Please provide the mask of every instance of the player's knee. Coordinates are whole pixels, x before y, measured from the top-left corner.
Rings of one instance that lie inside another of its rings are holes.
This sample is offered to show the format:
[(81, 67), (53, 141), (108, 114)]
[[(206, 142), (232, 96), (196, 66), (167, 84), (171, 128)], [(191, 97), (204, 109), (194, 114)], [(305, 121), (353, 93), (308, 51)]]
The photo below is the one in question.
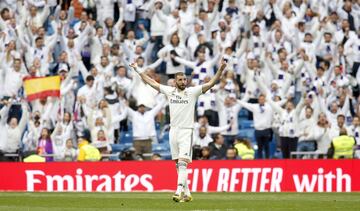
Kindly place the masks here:
[(186, 169), (187, 168), (187, 164), (189, 164), (183, 160), (179, 160), (179, 162), (177, 164), (178, 169)]

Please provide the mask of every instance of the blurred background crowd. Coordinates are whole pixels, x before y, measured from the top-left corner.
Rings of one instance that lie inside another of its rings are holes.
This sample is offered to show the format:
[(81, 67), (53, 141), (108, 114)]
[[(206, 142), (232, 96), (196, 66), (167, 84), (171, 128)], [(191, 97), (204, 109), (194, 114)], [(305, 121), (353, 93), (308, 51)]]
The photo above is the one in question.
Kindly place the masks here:
[[(72, 0), (0, 0), (0, 159), (8, 161), (32, 160), (51, 161), (116, 160), (151, 160), (170, 159), (169, 143), (169, 113), (166, 98), (146, 84), (130, 69), (129, 64), (134, 62), (151, 77), (162, 84), (174, 86), (174, 73), (183, 71), (187, 76), (188, 86), (200, 85), (213, 77), (221, 57), (228, 63), (224, 76), (215, 87), (199, 97), (196, 108), (196, 122), (194, 126), (193, 159), (229, 159), (306, 158), (359, 158), (360, 132), (359, 88), (360, 76), (360, 0), (354, 0)], [(24, 78), (59, 76), (61, 80), (60, 97), (42, 96), (30, 101), (24, 93)]]

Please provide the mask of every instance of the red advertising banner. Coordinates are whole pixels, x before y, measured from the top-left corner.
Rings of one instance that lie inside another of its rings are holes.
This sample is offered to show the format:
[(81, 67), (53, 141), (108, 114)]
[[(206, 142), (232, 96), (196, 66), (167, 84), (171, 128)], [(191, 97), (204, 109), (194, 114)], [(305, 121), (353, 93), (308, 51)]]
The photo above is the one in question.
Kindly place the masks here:
[[(188, 171), (189, 187), (193, 192), (268, 192), (345, 192), (360, 191), (360, 167), (360, 160), (256, 160), (254, 161), (196, 161), (190, 164)], [(177, 175), (174, 163), (170, 161), (130, 161), (126, 162), (104, 162), (34, 163), (0, 163), (0, 191), (95, 191), (110, 192), (133, 191), (174, 191), (176, 187)]]

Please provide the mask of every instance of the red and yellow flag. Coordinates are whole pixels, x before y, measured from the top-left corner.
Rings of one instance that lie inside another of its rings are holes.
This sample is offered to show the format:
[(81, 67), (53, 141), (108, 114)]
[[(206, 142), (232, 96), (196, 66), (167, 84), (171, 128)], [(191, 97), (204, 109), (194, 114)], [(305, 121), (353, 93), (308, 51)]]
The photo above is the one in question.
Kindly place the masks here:
[(31, 101), (36, 99), (48, 97), (49, 96), (60, 97), (60, 77), (58, 76), (51, 76), (49, 77), (30, 77), (24, 78), (24, 88), (26, 96), (28, 101)]

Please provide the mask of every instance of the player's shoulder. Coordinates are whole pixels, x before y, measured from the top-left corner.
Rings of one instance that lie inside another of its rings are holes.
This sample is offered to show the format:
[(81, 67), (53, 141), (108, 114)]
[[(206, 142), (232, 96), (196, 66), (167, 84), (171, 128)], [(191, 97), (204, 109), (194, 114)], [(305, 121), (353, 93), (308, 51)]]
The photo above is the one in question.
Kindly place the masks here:
[(188, 87), (184, 90), (191, 94), (195, 94), (200, 95), (198, 94), (202, 92), (202, 85), (198, 85), (196, 86)]

